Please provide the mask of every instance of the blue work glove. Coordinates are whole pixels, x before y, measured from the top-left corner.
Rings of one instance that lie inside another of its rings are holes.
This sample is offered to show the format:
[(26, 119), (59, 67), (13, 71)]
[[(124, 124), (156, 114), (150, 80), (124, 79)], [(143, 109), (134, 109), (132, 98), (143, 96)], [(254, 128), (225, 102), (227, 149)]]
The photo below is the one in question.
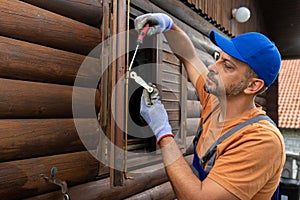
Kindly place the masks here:
[(171, 29), (174, 23), (172, 19), (167, 15), (162, 13), (149, 13), (137, 17), (134, 21), (135, 27), (136, 30), (139, 31), (147, 24), (151, 25), (148, 31), (147, 34), (149, 36), (159, 33), (165, 32)]
[[(159, 99), (159, 97), (156, 93), (155, 97), (150, 94), (144, 89), (143, 94), (141, 98), (140, 114), (148, 124), (154, 133), (156, 137), (158, 143), (165, 137), (169, 136), (174, 137), (171, 126), (170, 126), (167, 113), (163, 105)], [(151, 104), (148, 103), (151, 102)]]

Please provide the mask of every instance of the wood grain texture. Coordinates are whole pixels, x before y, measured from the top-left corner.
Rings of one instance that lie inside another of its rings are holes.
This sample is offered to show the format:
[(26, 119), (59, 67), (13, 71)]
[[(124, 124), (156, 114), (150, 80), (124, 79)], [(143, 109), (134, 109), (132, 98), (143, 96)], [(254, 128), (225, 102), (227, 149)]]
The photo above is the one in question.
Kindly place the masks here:
[(90, 26), (76, 21), (37, 7), (17, 0), (2, 0), (0, 3), (0, 35), (26, 41), (43, 45), (72, 52), (74, 52), (86, 55), (100, 43), (101, 34), (99, 29)]
[(22, 1), (36, 6), (50, 11), (70, 18), (84, 23), (92, 26), (99, 27), (100, 27), (102, 18), (102, 6), (100, 2), (101, 1), (95, 0), (20, 0)]
[(100, 104), (99, 100), (100, 96), (98, 90), (94, 89), (75, 87), (51, 84), (22, 81), (5, 79), (0, 79), (0, 89), (2, 93), (0, 101), (0, 118), (4, 119), (21, 118), (69, 118), (73, 117), (74, 111), (72, 106), (72, 102), (80, 105), (75, 108), (83, 112), (76, 112), (81, 115), (75, 117), (96, 117), (96, 112), (98, 112)]
[(98, 165), (98, 161), (86, 151), (80, 152), (69, 154), (65, 154), (47, 157), (43, 157), (9, 162), (0, 163), (0, 196), (12, 200), (24, 199), (24, 198), (60, 189), (59, 187), (53, 184), (47, 182), (40, 176), (43, 174), (49, 177), (51, 168), (53, 167), (57, 167), (58, 171), (55, 176), (56, 178), (67, 182), (68, 186), (70, 186), (94, 180), (97, 174)]
[[(79, 86), (92, 87), (92, 82), (97, 82), (100, 76), (100, 60), (92, 57), (86, 57), (79, 54), (72, 53), (43, 46), (22, 41), (0, 36), (0, 77), (12, 79), (35, 81), (47, 83), (54, 83), (68, 85), (73, 85), (76, 78)], [(81, 66), (83, 70), (78, 73)]]
[(97, 119), (77, 119), (77, 123), (78, 128), (75, 126), (74, 119), (19, 119), (13, 120), (5, 119), (0, 121), (0, 145), (1, 149), (0, 154), (0, 162), (31, 158), (73, 152), (77, 151), (92, 150), (96, 149), (99, 140), (98, 123)]

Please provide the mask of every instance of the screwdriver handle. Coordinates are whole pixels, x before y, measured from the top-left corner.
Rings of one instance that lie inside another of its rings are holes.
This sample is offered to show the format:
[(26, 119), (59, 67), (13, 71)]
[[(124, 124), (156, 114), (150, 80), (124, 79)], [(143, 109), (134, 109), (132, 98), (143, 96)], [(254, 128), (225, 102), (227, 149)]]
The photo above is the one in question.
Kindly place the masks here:
[(141, 30), (139, 34), (136, 42), (138, 43), (136, 44), (140, 44), (143, 43), (143, 40), (147, 33), (150, 27), (149, 24), (146, 24), (142, 30)]

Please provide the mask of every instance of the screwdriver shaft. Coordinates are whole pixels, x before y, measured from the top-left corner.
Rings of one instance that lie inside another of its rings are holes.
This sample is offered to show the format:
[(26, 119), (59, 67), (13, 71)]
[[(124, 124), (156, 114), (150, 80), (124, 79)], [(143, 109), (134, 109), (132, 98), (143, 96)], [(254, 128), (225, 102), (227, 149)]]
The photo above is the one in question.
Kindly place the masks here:
[(132, 70), (131, 69), (136, 56), (138, 48), (139, 48), (139, 44), (137, 44), (134, 54), (129, 67), (128, 71)]

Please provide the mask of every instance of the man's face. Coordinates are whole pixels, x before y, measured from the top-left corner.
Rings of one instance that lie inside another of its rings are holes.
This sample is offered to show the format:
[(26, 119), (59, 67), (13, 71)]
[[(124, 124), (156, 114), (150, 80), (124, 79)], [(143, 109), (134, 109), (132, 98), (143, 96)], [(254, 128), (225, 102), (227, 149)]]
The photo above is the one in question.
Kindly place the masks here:
[(224, 52), (221, 52), (219, 57), (216, 62), (208, 67), (209, 72), (207, 76), (206, 81), (204, 88), (206, 92), (210, 93), (220, 98), (222, 95), (231, 96), (236, 96), (242, 93), (246, 87), (248, 78), (246, 78), (246, 72), (250, 69), (248, 65), (232, 57)]

